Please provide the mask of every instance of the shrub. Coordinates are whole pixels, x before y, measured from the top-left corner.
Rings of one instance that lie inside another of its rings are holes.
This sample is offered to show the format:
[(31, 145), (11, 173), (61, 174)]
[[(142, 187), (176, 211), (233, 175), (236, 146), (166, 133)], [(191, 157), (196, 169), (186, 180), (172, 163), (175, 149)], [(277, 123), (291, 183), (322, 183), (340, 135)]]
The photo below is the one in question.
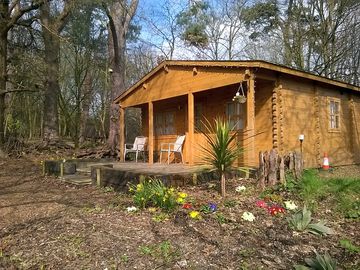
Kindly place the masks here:
[(169, 211), (173, 210), (177, 205), (176, 198), (176, 194), (174, 188), (168, 188), (163, 184), (161, 180), (157, 179), (147, 179), (139, 184), (135, 186), (135, 185), (130, 186), (130, 191), (134, 193), (133, 197), (134, 203), (138, 208), (143, 208), (151, 206), (158, 207), (163, 209)]
[(305, 207), (301, 210), (292, 215), (288, 220), (290, 225), (294, 230), (301, 231), (306, 231), (316, 235), (323, 235), (332, 234), (333, 232), (329, 227), (325, 226), (325, 222), (321, 221), (317, 223), (311, 223), (312, 219), (310, 210), (307, 210), (306, 206), (303, 206)]
[[(238, 132), (233, 128), (230, 125), (229, 121), (224, 120), (220, 118), (216, 118), (214, 124), (211, 124), (207, 119), (203, 124), (203, 130), (199, 131), (205, 136), (207, 143), (208, 147), (204, 146), (205, 147), (201, 146), (204, 153), (203, 162), (206, 164), (211, 166), (212, 170), (216, 171), (220, 175), (221, 190), (221, 194), (224, 198), (226, 194), (225, 183), (226, 179), (225, 174), (233, 168), (233, 164), (236, 159), (243, 153), (243, 149), (236, 141), (238, 136)], [(240, 168), (240, 170), (247, 170), (244, 168)]]
[(335, 270), (337, 269), (336, 262), (328, 253), (325, 253), (325, 255), (321, 255), (317, 253), (315, 258), (306, 258), (305, 261), (307, 266), (301, 265), (296, 265), (295, 268), (297, 270), (305, 270), (309, 269), (314, 270)]
[(352, 243), (350, 240), (346, 239), (341, 239), (340, 242), (341, 247), (342, 247), (347, 251), (350, 253), (360, 253), (360, 247)]

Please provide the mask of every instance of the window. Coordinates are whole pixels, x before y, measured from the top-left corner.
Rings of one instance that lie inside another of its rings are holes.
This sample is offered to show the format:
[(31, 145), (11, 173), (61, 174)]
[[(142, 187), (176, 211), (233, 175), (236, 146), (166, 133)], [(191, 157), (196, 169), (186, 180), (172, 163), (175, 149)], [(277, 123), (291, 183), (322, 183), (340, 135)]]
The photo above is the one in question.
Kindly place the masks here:
[(155, 116), (155, 134), (158, 135), (164, 135), (175, 134), (175, 124), (174, 126), (175, 120), (174, 122), (175, 117), (175, 113), (173, 112), (163, 112), (159, 113), (156, 113)]
[(236, 130), (243, 129), (244, 127), (244, 104), (238, 103), (236, 102), (226, 103), (226, 116), (230, 124), (230, 127), (234, 128)]
[(201, 103), (197, 103), (195, 104), (194, 113), (195, 130), (197, 131), (201, 131), (202, 129), (202, 124), (203, 110), (202, 105)]
[(330, 130), (338, 130), (340, 127), (340, 101), (338, 100), (330, 99), (329, 102), (329, 124)]

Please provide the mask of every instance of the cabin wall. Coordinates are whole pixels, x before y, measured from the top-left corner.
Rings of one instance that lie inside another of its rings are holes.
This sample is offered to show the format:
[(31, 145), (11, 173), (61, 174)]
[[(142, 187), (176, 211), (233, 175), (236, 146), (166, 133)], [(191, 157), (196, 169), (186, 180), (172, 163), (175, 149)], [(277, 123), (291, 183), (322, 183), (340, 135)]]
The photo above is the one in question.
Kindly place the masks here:
[[(255, 154), (256, 152), (255, 159), (248, 165), (253, 166), (258, 166), (259, 161), (258, 158), (258, 153), (261, 151), (271, 150), (273, 148), (272, 139), (272, 91), (274, 87), (274, 82), (268, 81), (262, 81), (258, 80), (255, 84)], [(246, 141), (245, 143), (245, 150), (246, 148)]]
[(174, 66), (163, 68), (157, 72), (157, 74), (148, 79), (145, 83), (136, 88), (131, 94), (127, 96), (120, 102), (123, 107), (135, 106), (152, 101), (158, 101), (185, 95), (190, 91), (194, 93), (217, 88), (237, 83), (244, 79), (244, 75), (245, 69), (241, 68), (211, 67), (199, 67), (194, 70), (190, 67)]
[[(359, 163), (359, 136), (360, 120), (358, 114), (360, 107), (360, 99), (358, 94), (353, 96), (353, 105), (351, 105), (351, 95), (346, 91), (332, 86), (316, 84), (310, 81), (301, 80), (284, 76), (281, 80), (281, 94), (282, 98), (281, 109), (283, 116), (280, 122), (282, 132), (280, 141), (282, 152), (293, 151), (300, 151), (300, 143), (298, 139), (300, 134), (305, 134), (305, 139), (303, 143), (303, 148), (305, 167), (316, 167), (321, 166), (323, 156), (325, 152), (329, 154), (330, 165), (335, 166)], [(329, 125), (329, 98), (334, 98), (340, 100), (340, 127), (338, 131), (330, 130)]]

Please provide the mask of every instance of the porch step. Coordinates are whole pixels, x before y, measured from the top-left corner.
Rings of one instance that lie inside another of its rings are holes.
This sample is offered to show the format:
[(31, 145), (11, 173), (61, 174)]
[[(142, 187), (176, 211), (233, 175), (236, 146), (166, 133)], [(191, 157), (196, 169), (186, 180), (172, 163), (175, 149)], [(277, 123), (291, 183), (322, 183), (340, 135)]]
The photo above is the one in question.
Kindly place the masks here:
[(89, 175), (75, 174), (73, 175), (67, 175), (63, 177), (64, 182), (78, 186), (83, 186), (90, 185), (92, 184), (92, 180), (90, 176)]

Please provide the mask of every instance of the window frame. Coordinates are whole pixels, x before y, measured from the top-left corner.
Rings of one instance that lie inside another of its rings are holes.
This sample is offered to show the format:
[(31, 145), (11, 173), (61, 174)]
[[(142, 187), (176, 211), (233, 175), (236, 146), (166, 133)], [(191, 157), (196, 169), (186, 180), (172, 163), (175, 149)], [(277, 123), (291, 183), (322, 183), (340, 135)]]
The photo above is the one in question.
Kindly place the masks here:
[[(341, 101), (339, 98), (329, 97), (328, 98), (327, 102), (327, 106), (328, 126), (328, 131), (331, 132), (340, 132), (341, 124)], [(332, 104), (338, 104), (337, 112), (332, 113)], [(332, 126), (336, 125), (335, 126), (335, 127)]]
[[(172, 135), (176, 134), (176, 127), (175, 122), (176, 124), (175, 116), (176, 118), (176, 112), (171, 110), (167, 110), (167, 111), (156, 112), (154, 115), (154, 130), (155, 135), (160, 136), (168, 135)], [(170, 118), (172, 118), (172, 121), (169, 121)]]
[[(244, 104), (235, 102), (226, 102), (225, 107), (225, 113), (227, 121), (231, 124), (232, 121), (236, 121), (236, 123), (233, 127), (232, 124), (230, 127), (235, 129), (233, 130), (244, 130), (245, 128), (245, 123), (246, 109)], [(229, 105), (235, 106), (234, 107), (234, 111), (235, 113), (231, 115), (229, 113)], [(237, 115), (237, 110), (236, 106), (239, 106), (239, 111)], [(241, 123), (241, 126), (239, 128), (233, 128), (235, 127), (236, 127), (240, 124), (238, 123)]]

